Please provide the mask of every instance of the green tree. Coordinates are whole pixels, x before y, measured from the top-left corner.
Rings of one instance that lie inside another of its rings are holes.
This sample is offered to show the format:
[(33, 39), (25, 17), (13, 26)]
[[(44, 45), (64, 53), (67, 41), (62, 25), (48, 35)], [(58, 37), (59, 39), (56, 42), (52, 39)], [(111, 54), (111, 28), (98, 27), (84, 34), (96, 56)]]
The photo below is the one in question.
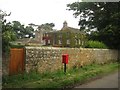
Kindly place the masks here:
[(9, 52), (10, 44), (10, 42), (16, 40), (16, 35), (10, 22), (8, 23), (6, 23), (6, 20), (4, 18), (4, 16), (1, 21), (2, 23), (1, 27), (2, 25), (2, 52), (5, 53)]
[(86, 31), (86, 27), (87, 27), (89, 31), (90, 30), (96, 28), (98, 29), (94, 32), (94, 30), (91, 35), (92, 35), (91, 37), (100, 41), (102, 41), (106, 44), (111, 48), (120, 48), (120, 22), (119, 24), (120, 20), (120, 2), (75, 2), (71, 4), (67, 4), (68, 10), (73, 10), (74, 12), (75, 17), (80, 17), (79, 26), (80, 24), (80, 30)]
[(34, 29), (33, 30), (32, 26), (26, 26), (26, 27), (23, 25), (18, 21), (13, 21), (12, 24), (13, 24), (13, 28), (16, 33), (18, 39), (23, 38), (25, 38), (27, 34), (29, 37), (27, 38), (32, 37), (33, 37), (33, 33)]
[(33, 27), (31, 26), (26, 26), (24, 33), (25, 35), (29, 35), (29, 39), (31, 37), (34, 37), (33, 33), (34, 31)]
[(45, 31), (50, 32), (48, 31), (53, 31), (53, 27), (56, 25), (53, 23), (46, 23), (44, 24), (43, 24), (39, 26), (38, 27), (39, 30), (42, 29)]
[(18, 21), (13, 21), (12, 23), (10, 22), (7, 23), (5, 18), (3, 17), (10, 16), (11, 12), (10, 14), (5, 13), (4, 11), (0, 10), (0, 30), (2, 29), (2, 32), (0, 31), (0, 36), (1, 34), (2, 33), (2, 51), (4, 52), (8, 52), (10, 47), (10, 43), (11, 41), (15, 41), (16, 39), (25, 38), (27, 34), (28, 35), (30, 36), (28, 37), (33, 37), (33, 33), (34, 29), (30, 26), (26, 26), (26, 27), (23, 25)]
[(18, 39), (23, 38), (24, 38), (24, 34), (25, 28), (24, 30), (24, 25), (20, 25), (22, 24), (18, 21), (12, 21), (13, 27), (13, 29), (16, 33), (16, 35)]

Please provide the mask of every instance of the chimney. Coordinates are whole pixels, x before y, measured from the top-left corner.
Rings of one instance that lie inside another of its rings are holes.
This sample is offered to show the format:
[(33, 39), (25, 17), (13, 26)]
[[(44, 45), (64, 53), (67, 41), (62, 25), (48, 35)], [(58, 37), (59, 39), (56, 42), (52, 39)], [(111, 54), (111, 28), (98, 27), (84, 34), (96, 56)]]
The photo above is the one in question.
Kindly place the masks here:
[(63, 28), (67, 27), (67, 23), (68, 22), (64, 21), (63, 26)]

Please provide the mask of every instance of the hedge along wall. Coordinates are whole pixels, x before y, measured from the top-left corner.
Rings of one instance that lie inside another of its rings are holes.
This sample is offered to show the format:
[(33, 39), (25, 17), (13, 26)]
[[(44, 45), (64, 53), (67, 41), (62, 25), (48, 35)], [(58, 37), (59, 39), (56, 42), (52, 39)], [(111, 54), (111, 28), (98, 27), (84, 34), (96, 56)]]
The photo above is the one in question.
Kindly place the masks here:
[(106, 63), (110, 61), (116, 61), (118, 58), (118, 52), (117, 50), (103, 49), (95, 49), (79, 48), (62, 48), (46, 47), (26, 47), (26, 65), (25, 63), (26, 72), (35, 71), (42, 73), (45, 72), (50, 72), (58, 70), (63, 69), (62, 58), (62, 54), (69, 54), (69, 60), (67, 65), (67, 69), (84, 66), (85, 65), (93, 63), (97, 63), (101, 64), (102, 63)]

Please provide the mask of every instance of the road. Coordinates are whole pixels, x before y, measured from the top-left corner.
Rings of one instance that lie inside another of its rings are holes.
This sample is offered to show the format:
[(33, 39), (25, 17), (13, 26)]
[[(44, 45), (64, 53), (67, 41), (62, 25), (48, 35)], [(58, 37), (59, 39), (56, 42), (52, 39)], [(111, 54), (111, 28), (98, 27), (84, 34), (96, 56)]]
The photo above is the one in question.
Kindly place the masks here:
[(1, 31), (0, 33), (0, 90), (1, 90), (2, 86), (2, 42)]
[[(120, 81), (120, 76), (118, 75), (118, 71), (116, 72), (111, 74), (103, 77), (99, 79), (92, 81), (89, 82), (82, 85), (77, 86), (74, 88), (118, 88), (118, 81)], [(119, 76), (119, 77), (118, 78), (118, 76)]]

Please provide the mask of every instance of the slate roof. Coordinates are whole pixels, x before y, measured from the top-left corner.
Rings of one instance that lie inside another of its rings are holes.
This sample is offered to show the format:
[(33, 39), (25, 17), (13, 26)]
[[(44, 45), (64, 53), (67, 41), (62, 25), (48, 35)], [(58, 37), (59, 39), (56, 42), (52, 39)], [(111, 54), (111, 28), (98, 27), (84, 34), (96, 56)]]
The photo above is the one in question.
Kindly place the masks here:
[(63, 24), (63, 28), (62, 29), (57, 31), (49, 32), (50, 33), (63, 32), (67, 32), (76, 33), (85, 34), (85, 33), (76, 28), (70, 27), (68, 26), (66, 20)]
[(78, 33), (82, 33), (80, 34), (84, 33), (82, 32), (78, 29), (71, 27), (70, 27), (66, 26), (68, 27), (64, 27), (59, 31), (65, 32), (63, 31), (67, 32)]

